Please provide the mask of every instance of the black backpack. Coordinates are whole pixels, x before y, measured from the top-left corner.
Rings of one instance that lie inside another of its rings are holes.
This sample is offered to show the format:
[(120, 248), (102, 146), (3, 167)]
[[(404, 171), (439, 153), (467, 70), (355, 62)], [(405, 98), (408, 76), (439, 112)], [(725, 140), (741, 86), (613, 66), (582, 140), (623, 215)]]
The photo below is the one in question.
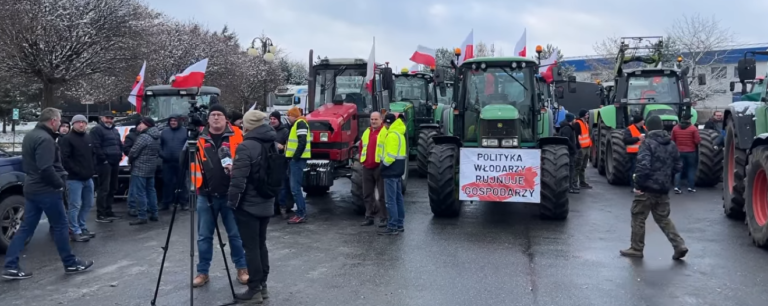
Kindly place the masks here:
[(256, 190), (258, 195), (263, 198), (268, 199), (276, 197), (279, 193), (286, 175), (286, 157), (278, 152), (277, 146), (273, 143), (266, 143), (257, 141), (261, 147), (261, 157), (255, 162), (259, 164), (259, 171), (255, 174)]

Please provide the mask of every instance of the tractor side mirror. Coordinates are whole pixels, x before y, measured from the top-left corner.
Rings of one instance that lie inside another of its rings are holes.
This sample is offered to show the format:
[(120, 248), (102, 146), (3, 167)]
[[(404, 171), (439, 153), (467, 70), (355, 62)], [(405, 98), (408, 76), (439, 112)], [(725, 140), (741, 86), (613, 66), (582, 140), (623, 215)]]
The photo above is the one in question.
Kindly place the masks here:
[(442, 82), (443, 83), (439, 83), (438, 86), (439, 92), (441, 97), (446, 97), (447, 95), (447, 88), (446, 83)]
[(697, 82), (699, 86), (701, 86), (706, 85), (707, 81), (706, 79), (706, 75), (703, 73), (701, 73), (697, 75)]
[(746, 57), (739, 60), (737, 66), (738, 75), (740, 81), (744, 81), (753, 80), (756, 78), (756, 61), (754, 57)]
[(557, 99), (563, 99), (564, 97), (564, 90), (562, 86), (558, 86), (555, 90), (555, 95)]
[(735, 90), (735, 83), (736, 82), (733, 81), (729, 82), (729, 88), (730, 92), (734, 92)]
[(576, 93), (577, 91), (576, 87), (574, 83), (576, 83), (576, 77), (572, 75), (567, 77), (567, 81), (568, 91), (570, 93)]
[(394, 79), (392, 71), (393, 70), (389, 67), (383, 67), (385, 68), (381, 68), (381, 85), (383, 90), (386, 90), (391, 91), (393, 88)]
[(572, 76), (568, 76), (567, 79), (568, 82), (575, 82), (577, 81), (575, 76), (571, 75)]

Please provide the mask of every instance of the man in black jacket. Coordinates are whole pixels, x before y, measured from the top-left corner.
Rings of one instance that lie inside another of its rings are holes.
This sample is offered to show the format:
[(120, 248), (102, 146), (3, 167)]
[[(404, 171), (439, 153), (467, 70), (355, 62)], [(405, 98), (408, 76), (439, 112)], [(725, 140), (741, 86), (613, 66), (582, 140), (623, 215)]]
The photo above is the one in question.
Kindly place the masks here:
[(71, 240), (79, 242), (85, 242), (96, 236), (88, 230), (86, 224), (86, 219), (93, 205), (94, 193), (94, 186), (92, 178), (95, 173), (92, 143), (90, 135), (86, 134), (87, 120), (85, 116), (81, 115), (75, 115), (72, 120), (73, 128), (71, 132), (60, 139), (59, 144), (61, 150), (62, 164), (68, 175), (67, 181), (68, 199), (69, 203), (68, 212), (69, 227), (71, 232)]
[(267, 226), (272, 215), (274, 199), (262, 197), (259, 191), (259, 184), (264, 184), (258, 179), (266, 158), (265, 153), (269, 146), (276, 146), (276, 132), (269, 126), (265, 124), (266, 114), (257, 110), (251, 110), (243, 116), (244, 139), (237, 151), (237, 155), (232, 166), (232, 177), (228, 193), (229, 195), (228, 206), (234, 209), (235, 220), (240, 231), (248, 269), (249, 278), (247, 284), (249, 289), (235, 296), (239, 300), (255, 301), (259, 303), (268, 298), (266, 281), (269, 273), (269, 262), (266, 241)]
[(568, 139), (569, 159), (569, 177), (570, 175), (569, 190), (570, 193), (579, 193), (578, 178), (576, 174), (575, 167), (578, 159), (579, 145), (576, 132), (573, 127), (573, 123), (575, 116), (571, 113), (567, 113), (565, 116), (565, 120), (559, 123), (560, 128), (559, 132), (559, 136), (564, 137)]
[(123, 157), (122, 142), (119, 133), (114, 127), (113, 123), (114, 117), (112, 113), (104, 113), (100, 118), (99, 124), (91, 129), (90, 134), (93, 144), (94, 152), (96, 156), (96, 169), (98, 176), (97, 197), (97, 215), (96, 222), (106, 223), (110, 223), (120, 218), (112, 212), (112, 206), (114, 199), (114, 194), (117, 189), (119, 164)]
[(57, 132), (61, 119), (61, 114), (58, 109), (47, 108), (41, 111), (36, 127), (24, 136), (22, 147), (22, 166), (26, 174), (23, 191), (26, 202), (23, 221), (13, 237), (5, 255), (4, 271), (2, 277), (8, 279), (24, 279), (32, 277), (32, 273), (23, 271), (19, 264), (19, 254), (24, 249), (27, 239), (32, 237), (44, 212), (54, 229), (53, 236), (56, 247), (67, 274), (85, 271), (92, 267), (93, 261), (80, 260), (73, 254), (69, 243), (67, 222), (63, 202), (63, 190), (65, 185), (66, 173), (61, 164), (59, 148), (56, 142)]
[(623, 130), (623, 141), (626, 147), (626, 153), (627, 161), (630, 165), (628, 174), (631, 187), (634, 187), (634, 182), (631, 178), (635, 171), (637, 153), (642, 142), (645, 138), (647, 131), (644, 122), (644, 118), (640, 115), (633, 115), (633, 123)]
[(619, 251), (622, 256), (633, 257), (643, 257), (645, 230), (645, 224), (649, 214), (653, 214), (653, 218), (674, 248), (673, 260), (684, 258), (688, 251), (684, 241), (677, 231), (673, 223), (669, 218), (670, 212), (670, 200), (668, 194), (673, 187), (673, 176), (681, 171), (682, 165), (677, 146), (671, 140), (669, 133), (664, 131), (661, 119), (657, 116), (652, 116), (647, 120), (648, 136), (640, 146), (637, 156), (637, 163), (635, 173), (633, 177), (635, 195), (631, 209), (632, 221), (631, 248)]
[(723, 125), (723, 111), (715, 111), (710, 119), (704, 124), (704, 129), (709, 129), (717, 131), (719, 135), (715, 141), (715, 148), (723, 147), (725, 138), (725, 131)]
[[(123, 153), (126, 157), (129, 155), (130, 151), (139, 135), (135, 127), (129, 130), (128, 134), (124, 138), (122, 147)], [(128, 215), (132, 217), (136, 217), (138, 216), (136, 199), (133, 192), (134, 190), (129, 183), (128, 197), (127, 201), (129, 210)], [(131, 161), (129, 158), (128, 163), (130, 167)]]
[[(187, 130), (181, 126), (181, 115), (176, 115), (169, 118), (168, 124), (161, 133), (160, 140), (160, 151), (162, 162), (163, 190), (161, 210), (168, 210), (175, 199), (180, 180), (176, 180), (180, 177), (180, 168), (179, 160), (187, 140)], [(188, 205), (186, 197), (187, 192), (179, 192), (179, 197), (178, 201), (182, 210), (188, 210)]]
[[(284, 154), (286, 145), (290, 131), (290, 127), (282, 123), (281, 119), (281, 115), (279, 111), (273, 111), (270, 115), (270, 126), (272, 126), (276, 133), (276, 142), (280, 153)], [(290, 180), (288, 175), (286, 175), (280, 195), (275, 200), (275, 215), (280, 214), (283, 219), (287, 219), (289, 210), (289, 204), (292, 208), (293, 204), (292, 195), (290, 189)], [(287, 173), (289, 173), (288, 164), (286, 163), (285, 168)]]

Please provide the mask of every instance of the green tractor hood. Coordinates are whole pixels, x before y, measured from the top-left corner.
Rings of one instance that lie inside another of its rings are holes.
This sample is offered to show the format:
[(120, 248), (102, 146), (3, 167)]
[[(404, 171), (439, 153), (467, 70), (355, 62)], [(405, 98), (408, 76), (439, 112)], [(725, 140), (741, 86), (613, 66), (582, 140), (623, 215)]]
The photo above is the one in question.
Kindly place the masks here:
[(412, 107), (414, 107), (412, 103), (408, 101), (399, 101), (397, 102), (391, 102), (389, 105), (391, 113), (392, 112), (398, 113), (402, 113), (406, 111), (407, 108)]
[(519, 112), (517, 108), (510, 105), (499, 104), (497, 105), (490, 105), (483, 107), (480, 113), (480, 119), (490, 120), (519, 119)]
[[(671, 113), (674, 109), (669, 105), (657, 104), (650, 104), (645, 107), (643, 117), (647, 120), (649, 116), (649, 112), (655, 110), (669, 110)], [(680, 121), (677, 115), (667, 114), (659, 115), (661, 120), (667, 120)], [(690, 121), (694, 123), (697, 122), (697, 114), (696, 110), (692, 108), (691, 113), (692, 117)]]

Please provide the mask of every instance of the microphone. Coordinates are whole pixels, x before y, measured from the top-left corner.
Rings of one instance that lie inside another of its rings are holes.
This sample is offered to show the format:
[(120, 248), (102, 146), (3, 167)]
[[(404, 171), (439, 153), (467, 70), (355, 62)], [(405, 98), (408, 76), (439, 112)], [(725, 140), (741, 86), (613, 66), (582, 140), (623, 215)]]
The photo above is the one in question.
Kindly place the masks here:
[(230, 174), (228, 169), (226, 167), (232, 165), (233, 162), (231, 158), (231, 152), (229, 146), (221, 145), (223, 146), (218, 149), (218, 155), (221, 160), (222, 166), (226, 168), (224, 168), (225, 173)]

